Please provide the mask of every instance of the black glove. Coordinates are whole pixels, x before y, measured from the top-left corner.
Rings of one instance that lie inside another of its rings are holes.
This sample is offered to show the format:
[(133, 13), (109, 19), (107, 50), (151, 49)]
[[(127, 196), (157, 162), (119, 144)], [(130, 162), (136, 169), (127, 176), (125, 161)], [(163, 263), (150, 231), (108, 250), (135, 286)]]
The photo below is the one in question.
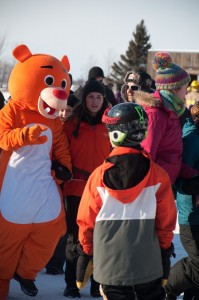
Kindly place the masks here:
[(194, 177), (189, 179), (183, 180), (182, 186), (181, 188), (184, 194), (191, 195), (199, 194), (199, 176)]
[(67, 261), (70, 261), (68, 262), (73, 263), (75, 259), (77, 259), (79, 255), (77, 248), (78, 243), (74, 241), (74, 239), (73, 235), (69, 235), (67, 236), (66, 249), (66, 257)]
[(170, 260), (171, 256), (176, 257), (176, 254), (174, 252), (174, 247), (173, 243), (172, 243), (170, 248), (166, 250), (165, 249), (161, 249), (162, 262), (163, 270), (163, 274), (162, 278), (165, 279), (167, 279), (169, 275), (170, 269), (170, 263), (171, 265)]
[(76, 283), (78, 288), (84, 288), (91, 275), (93, 272), (92, 256), (88, 255), (82, 250), (82, 247), (79, 242), (76, 248), (78, 252), (79, 256), (77, 261), (76, 274)]
[(52, 164), (51, 169), (55, 171), (55, 175), (57, 179), (61, 180), (66, 181), (70, 180), (72, 178), (72, 174), (67, 167), (66, 167), (62, 165), (56, 161), (54, 160), (53, 162), (52, 160)]

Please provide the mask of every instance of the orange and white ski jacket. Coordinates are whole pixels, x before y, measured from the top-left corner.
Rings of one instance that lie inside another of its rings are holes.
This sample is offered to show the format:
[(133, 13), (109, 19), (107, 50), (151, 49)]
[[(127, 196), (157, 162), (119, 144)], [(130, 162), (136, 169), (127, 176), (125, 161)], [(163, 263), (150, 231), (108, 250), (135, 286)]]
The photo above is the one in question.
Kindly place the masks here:
[[(176, 208), (169, 177), (163, 169), (155, 163), (143, 151), (143, 155), (149, 159), (149, 168), (143, 179), (131, 188), (119, 190), (108, 187), (105, 181), (106, 173), (114, 167), (114, 163), (108, 160), (102, 165), (97, 168), (91, 175), (86, 185), (80, 204), (77, 218), (77, 222), (79, 227), (79, 240), (85, 253), (94, 256), (94, 277), (96, 281), (109, 285), (131, 285), (148, 282), (156, 279), (162, 277), (161, 249), (170, 249), (176, 222)], [(115, 147), (108, 158), (115, 160), (118, 158), (131, 161), (131, 156), (141, 154), (142, 152), (131, 148), (119, 147)], [(127, 162), (127, 168), (135, 168), (134, 175), (138, 174), (142, 166), (138, 164), (135, 166)], [(126, 170), (121, 170), (124, 175)]]

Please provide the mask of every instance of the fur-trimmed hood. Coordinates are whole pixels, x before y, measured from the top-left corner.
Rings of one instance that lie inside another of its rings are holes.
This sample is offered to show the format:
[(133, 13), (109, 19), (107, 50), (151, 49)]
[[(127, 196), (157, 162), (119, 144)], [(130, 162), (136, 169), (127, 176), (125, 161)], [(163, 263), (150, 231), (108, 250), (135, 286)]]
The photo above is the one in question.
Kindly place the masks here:
[(135, 94), (135, 103), (136, 103), (144, 107), (163, 107), (163, 103), (158, 92), (157, 92), (154, 94), (152, 94), (140, 91), (136, 91)]

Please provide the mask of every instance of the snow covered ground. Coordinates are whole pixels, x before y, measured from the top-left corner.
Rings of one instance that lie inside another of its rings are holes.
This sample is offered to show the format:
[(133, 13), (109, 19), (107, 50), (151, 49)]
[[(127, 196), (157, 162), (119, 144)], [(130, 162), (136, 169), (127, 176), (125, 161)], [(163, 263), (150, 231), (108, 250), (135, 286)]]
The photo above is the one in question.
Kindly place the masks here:
[[(35, 299), (52, 300), (53, 300), (68, 299), (62, 295), (65, 287), (64, 275), (55, 275), (57, 276), (49, 275), (45, 274), (45, 270), (42, 270), (38, 275), (36, 280), (36, 284), (38, 288), (39, 292)], [(10, 300), (16, 300), (31, 299), (31, 298), (27, 296), (22, 292), (20, 288), (19, 283), (14, 280), (11, 281), (10, 292), (10, 296), (7, 298)], [(186, 252), (185, 251), (182, 247), (179, 237), (179, 234), (178, 225), (175, 232), (174, 243), (175, 247), (176, 257), (175, 259), (172, 259), (172, 263), (174, 263), (182, 257), (186, 256)], [(89, 293), (90, 284), (88, 283), (85, 289), (84, 288), (81, 292), (82, 297), (80, 298), (83, 300), (87, 300), (92, 299), (92, 298)], [(182, 295), (178, 297), (178, 299), (182, 299)]]

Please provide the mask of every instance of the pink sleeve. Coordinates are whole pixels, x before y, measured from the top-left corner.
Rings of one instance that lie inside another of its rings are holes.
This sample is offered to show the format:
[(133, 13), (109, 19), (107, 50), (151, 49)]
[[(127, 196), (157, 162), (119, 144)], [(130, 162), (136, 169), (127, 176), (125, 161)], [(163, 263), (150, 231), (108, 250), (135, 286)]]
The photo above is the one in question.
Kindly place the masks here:
[(148, 133), (146, 137), (143, 141), (141, 145), (145, 151), (149, 153), (150, 154), (153, 161), (156, 161), (156, 154), (161, 140), (165, 133), (166, 125), (167, 123), (166, 118), (166, 114), (160, 109), (155, 108), (151, 108), (147, 110), (146, 110), (148, 117), (148, 122), (149, 120), (148, 127)]

